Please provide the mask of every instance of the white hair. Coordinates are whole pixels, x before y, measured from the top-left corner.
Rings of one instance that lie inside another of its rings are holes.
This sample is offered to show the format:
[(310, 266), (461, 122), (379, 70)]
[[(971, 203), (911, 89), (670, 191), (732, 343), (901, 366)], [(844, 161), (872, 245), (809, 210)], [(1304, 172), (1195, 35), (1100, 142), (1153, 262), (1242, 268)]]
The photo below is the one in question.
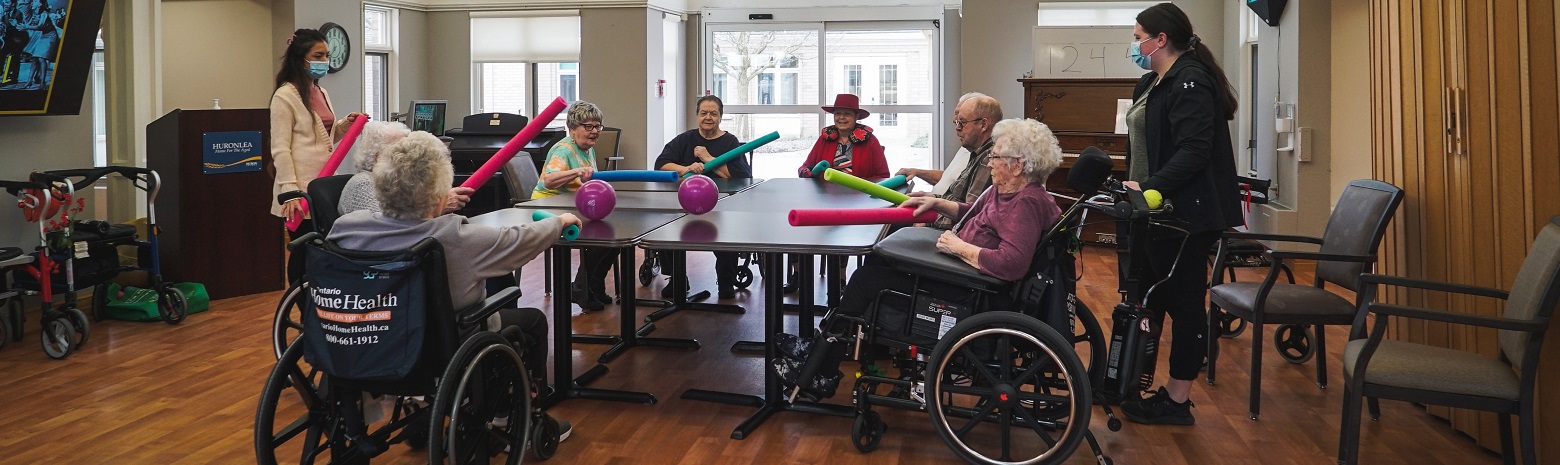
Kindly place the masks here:
[(372, 172), (382, 150), (389, 145), (397, 142), (412, 132), (405, 124), (398, 122), (374, 120), (366, 123), (352, 149), (354, 153), (354, 166), (361, 172)]
[(1032, 119), (1007, 119), (999, 122), (994, 126), (992, 138), (996, 142), (992, 152), (997, 156), (1016, 157), (1022, 161), (1022, 173), (1033, 182), (1043, 182), (1060, 164), (1062, 160), (1061, 150), (1052, 131), (1044, 124)]
[(566, 126), (569, 129), (575, 129), (584, 124), (592, 121), (603, 122), (603, 114), (597, 105), (584, 101), (576, 101), (567, 109)]
[(995, 99), (985, 94), (978, 92), (971, 92), (965, 94), (958, 99), (958, 105), (961, 105), (967, 101), (974, 100), (973, 106), (971, 109), (976, 118), (986, 118), (990, 121), (999, 121), (1003, 119), (1003, 114), (1000, 103)]
[(453, 172), (448, 149), (443, 142), (428, 132), (414, 131), (401, 140), (384, 149), (372, 175), (375, 192), (383, 214), (393, 218), (406, 220), (426, 218), (438, 212), (444, 205), (446, 196), (453, 183)]

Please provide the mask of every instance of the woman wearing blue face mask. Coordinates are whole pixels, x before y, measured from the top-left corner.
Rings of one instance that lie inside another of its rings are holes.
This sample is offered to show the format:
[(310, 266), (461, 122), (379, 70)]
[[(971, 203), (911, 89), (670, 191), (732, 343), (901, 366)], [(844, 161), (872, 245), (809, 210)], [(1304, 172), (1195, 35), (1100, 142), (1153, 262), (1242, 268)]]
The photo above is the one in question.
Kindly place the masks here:
[[(330, 156), (334, 145), (345, 133), (347, 128), (361, 113), (351, 113), (340, 119), (335, 118), (332, 104), (326, 91), (318, 85), (318, 80), (327, 74), (329, 67), (329, 50), (323, 34), (313, 29), (298, 29), (288, 40), (288, 45), (275, 80), (276, 89), (270, 103), (271, 134), (270, 143), (274, 169), (273, 197), (284, 193), (306, 191), (308, 183), (316, 177)], [(285, 218), (305, 214), (300, 198), (272, 205), (271, 214)], [(296, 279), (302, 272), (302, 262), (294, 254), (288, 265), (289, 280)], [(312, 221), (306, 219), (293, 233), (295, 237), (314, 230)]]
[(1129, 419), (1143, 423), (1190, 425), (1195, 421), (1190, 411), (1189, 393), (1192, 381), (1201, 369), (1207, 351), (1206, 292), (1207, 274), (1206, 253), (1224, 229), (1243, 224), (1235, 173), (1233, 149), (1227, 123), (1238, 109), (1234, 90), (1207, 45), (1194, 32), (1188, 16), (1173, 4), (1163, 2), (1139, 13), (1129, 54), (1134, 62), (1149, 72), (1140, 79), (1133, 93), (1134, 103), (1127, 114), (1129, 139), (1127, 187), (1135, 189), (1155, 189), (1174, 205), (1172, 222), (1188, 233), (1162, 228), (1150, 228), (1146, 237), (1132, 237), (1133, 263), (1139, 264), (1139, 287), (1131, 298), (1139, 300), (1149, 287), (1159, 282), (1147, 302), (1159, 322), (1166, 313), (1172, 317), (1168, 383), (1147, 399), (1123, 401), (1122, 409)]

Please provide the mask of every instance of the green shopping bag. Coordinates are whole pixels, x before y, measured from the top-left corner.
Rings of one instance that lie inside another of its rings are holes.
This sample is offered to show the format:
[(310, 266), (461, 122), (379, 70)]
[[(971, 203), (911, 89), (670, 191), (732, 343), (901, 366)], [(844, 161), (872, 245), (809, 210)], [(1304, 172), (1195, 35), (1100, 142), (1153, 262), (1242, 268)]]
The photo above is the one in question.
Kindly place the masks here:
[[(157, 305), (157, 293), (152, 289), (133, 287), (121, 287), (118, 283), (108, 282), (107, 287), (108, 298), (104, 314), (109, 318), (130, 321), (162, 321)], [(171, 286), (186, 296), (187, 314), (193, 314), (209, 309), (210, 299), (203, 284), (197, 283), (176, 283)]]

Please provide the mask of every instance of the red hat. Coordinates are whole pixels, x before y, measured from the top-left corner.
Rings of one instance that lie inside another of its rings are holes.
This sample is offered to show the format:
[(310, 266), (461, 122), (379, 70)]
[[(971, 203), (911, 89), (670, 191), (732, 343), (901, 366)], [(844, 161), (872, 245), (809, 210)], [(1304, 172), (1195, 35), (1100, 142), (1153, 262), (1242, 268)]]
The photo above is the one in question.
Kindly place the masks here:
[(853, 94), (843, 93), (836, 96), (833, 106), (826, 106), (821, 108), (831, 114), (842, 109), (856, 110), (857, 119), (863, 119), (871, 115), (868, 111), (860, 108), (859, 101), (859, 97)]

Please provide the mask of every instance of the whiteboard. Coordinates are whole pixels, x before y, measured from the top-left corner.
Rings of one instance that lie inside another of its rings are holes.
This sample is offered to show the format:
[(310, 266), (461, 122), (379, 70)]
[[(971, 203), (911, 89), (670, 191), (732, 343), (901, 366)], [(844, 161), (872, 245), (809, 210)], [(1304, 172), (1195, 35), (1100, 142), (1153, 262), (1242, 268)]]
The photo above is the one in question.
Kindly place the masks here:
[(1138, 78), (1147, 72), (1134, 64), (1128, 57), (1128, 49), (1132, 41), (1133, 26), (1036, 26), (1033, 31), (1034, 64), (1032, 78)]

